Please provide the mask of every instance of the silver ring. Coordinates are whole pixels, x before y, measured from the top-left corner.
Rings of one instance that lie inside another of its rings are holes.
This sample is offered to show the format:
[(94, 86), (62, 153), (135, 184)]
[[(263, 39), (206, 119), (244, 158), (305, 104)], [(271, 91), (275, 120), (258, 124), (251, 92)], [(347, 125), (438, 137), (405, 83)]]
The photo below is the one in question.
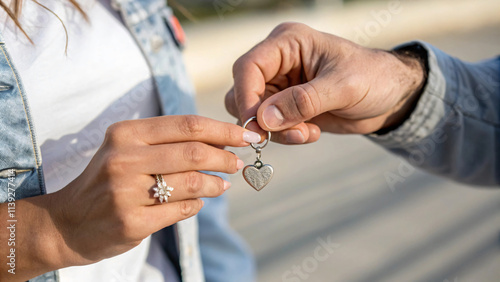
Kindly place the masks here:
[(159, 174), (156, 174), (156, 179), (157, 187), (153, 187), (154, 194), (154, 198), (158, 198), (160, 202), (161, 203), (165, 202), (166, 204), (168, 201), (168, 197), (172, 196), (171, 195), (171, 191), (175, 190), (174, 189), (173, 187), (168, 186), (164, 180), (163, 175)]
[[(262, 146), (257, 146), (257, 147), (252, 143), (250, 143), (251, 147), (256, 150), (259, 148), (262, 149), (267, 146), (268, 143), (271, 138), (271, 132), (269, 131), (267, 131), (268, 137), (261, 143), (260, 143), (256, 145), (263, 144)], [(254, 116), (250, 118), (244, 123), (243, 128), (246, 128), (248, 124), (252, 121), (257, 120), (257, 118), (258, 117)]]

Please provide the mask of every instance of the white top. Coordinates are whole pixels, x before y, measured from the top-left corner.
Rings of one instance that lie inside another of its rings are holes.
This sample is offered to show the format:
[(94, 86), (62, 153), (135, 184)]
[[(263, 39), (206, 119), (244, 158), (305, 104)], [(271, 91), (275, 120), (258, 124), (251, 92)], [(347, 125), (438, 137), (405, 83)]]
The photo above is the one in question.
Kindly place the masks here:
[[(21, 23), (35, 44), (30, 43), (0, 8), (0, 27), (13, 61), (20, 75), (27, 94), (41, 151), (47, 191), (51, 193), (64, 187), (82, 173), (102, 142), (107, 126), (121, 120), (143, 118), (159, 115), (160, 110), (150, 71), (143, 55), (116, 13), (110, 8), (109, 0), (83, 0), (79, 1), (89, 17), (90, 24), (65, 0), (39, 1), (60, 17), (68, 31), (68, 47), (65, 55), (66, 38), (61, 22), (52, 14), (31, 1), (24, 1)], [(121, 255), (88, 266), (72, 267), (60, 270), (60, 281), (176, 281), (172, 266), (160, 249), (159, 245), (148, 237), (137, 247)]]

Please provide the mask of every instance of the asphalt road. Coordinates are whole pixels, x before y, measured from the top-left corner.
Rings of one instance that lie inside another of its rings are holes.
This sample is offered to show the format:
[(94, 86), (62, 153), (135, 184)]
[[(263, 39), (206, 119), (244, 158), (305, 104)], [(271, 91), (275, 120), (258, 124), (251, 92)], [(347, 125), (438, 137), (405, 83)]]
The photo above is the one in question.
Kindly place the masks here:
[[(271, 144), (263, 150), (262, 160), (275, 166), (275, 175), (271, 183), (262, 191), (256, 192), (245, 183), (240, 173), (232, 177), (233, 187), (228, 191), (231, 224), (249, 243), (258, 260), (259, 281), (432, 281), (440, 282), (500, 281), (500, 190), (476, 188), (455, 183), (417, 170), (409, 174), (403, 182), (391, 190), (383, 175), (406, 165), (404, 161), (391, 155), (362, 137), (324, 134), (318, 143), (301, 146), (286, 146)], [(500, 54), (500, 25), (476, 30), (446, 34), (423, 39), (458, 57), (472, 62)], [(200, 114), (221, 120), (234, 121), (224, 110), (223, 97), (230, 84), (229, 80), (227, 86), (209, 93), (199, 93), (198, 99)], [(233, 150), (248, 163), (254, 162), (255, 153), (249, 148)]]

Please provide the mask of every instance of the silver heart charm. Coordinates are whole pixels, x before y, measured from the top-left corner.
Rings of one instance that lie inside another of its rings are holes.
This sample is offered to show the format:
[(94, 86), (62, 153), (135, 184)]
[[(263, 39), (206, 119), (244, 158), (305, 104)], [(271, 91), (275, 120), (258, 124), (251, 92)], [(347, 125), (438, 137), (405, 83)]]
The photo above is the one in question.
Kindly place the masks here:
[(259, 161), (252, 165), (247, 165), (243, 170), (243, 175), (248, 184), (252, 186), (255, 190), (259, 191), (263, 189), (270, 181), (273, 175), (274, 171), (272, 166), (267, 164), (263, 164)]
[[(271, 139), (271, 132), (267, 131), (267, 138), (262, 143), (258, 144), (250, 143), (250, 146), (255, 150), (257, 155), (255, 163), (252, 165), (248, 165), (244, 168), (242, 172), (243, 176), (247, 183), (251, 186), (257, 191), (261, 190), (269, 183), (272, 178), (274, 172), (272, 166), (267, 164), (263, 164), (261, 160), (261, 153), (263, 148), (267, 146), (267, 145)], [(253, 116), (244, 123), (243, 128), (246, 128), (248, 124), (252, 121), (256, 121), (258, 117)]]

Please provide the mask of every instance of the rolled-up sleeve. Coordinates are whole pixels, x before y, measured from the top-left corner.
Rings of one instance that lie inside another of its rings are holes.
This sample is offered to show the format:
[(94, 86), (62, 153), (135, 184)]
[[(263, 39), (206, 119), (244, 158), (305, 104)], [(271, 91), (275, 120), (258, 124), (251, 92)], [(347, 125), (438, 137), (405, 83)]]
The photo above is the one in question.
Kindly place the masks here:
[(500, 57), (476, 63), (468, 63), (455, 58), (424, 42), (410, 42), (403, 46), (420, 45), (427, 51), (429, 72), (426, 85), (414, 111), (408, 119), (398, 128), (384, 135), (369, 135), (368, 138), (392, 152), (406, 159), (413, 165), (430, 172), (450, 178), (457, 181), (477, 185), (491, 186), (500, 185)]

